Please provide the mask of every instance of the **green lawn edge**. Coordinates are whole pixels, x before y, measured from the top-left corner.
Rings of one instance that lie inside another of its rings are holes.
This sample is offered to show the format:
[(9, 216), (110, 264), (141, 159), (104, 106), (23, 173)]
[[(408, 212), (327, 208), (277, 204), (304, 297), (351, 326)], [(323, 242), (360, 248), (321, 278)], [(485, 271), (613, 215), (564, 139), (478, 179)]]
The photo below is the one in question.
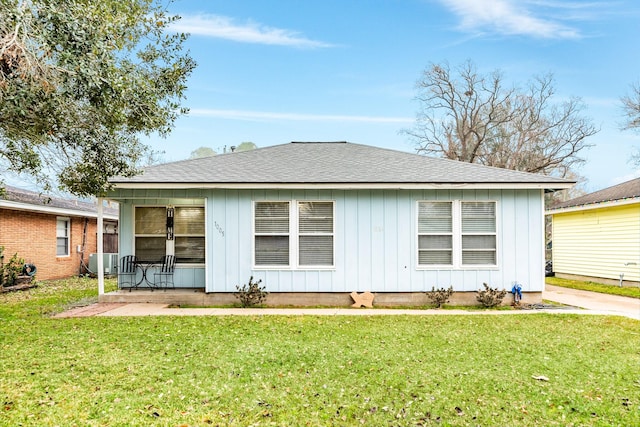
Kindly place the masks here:
[(0, 425), (173, 426), (291, 426), (474, 425), (617, 426), (640, 425), (639, 321), (617, 316), (536, 313), (516, 316), (475, 315), (429, 316), (175, 316), (55, 318), (51, 315), (68, 308), (97, 300), (97, 281), (78, 277), (66, 281), (41, 282), (37, 288), (0, 295), (0, 400)]
[(615, 295), (636, 298), (640, 299), (640, 287), (631, 287), (627, 286), (623, 287), (588, 281), (583, 281), (573, 280), (555, 277), (546, 277), (545, 284), (575, 289), (595, 292), (613, 295)]

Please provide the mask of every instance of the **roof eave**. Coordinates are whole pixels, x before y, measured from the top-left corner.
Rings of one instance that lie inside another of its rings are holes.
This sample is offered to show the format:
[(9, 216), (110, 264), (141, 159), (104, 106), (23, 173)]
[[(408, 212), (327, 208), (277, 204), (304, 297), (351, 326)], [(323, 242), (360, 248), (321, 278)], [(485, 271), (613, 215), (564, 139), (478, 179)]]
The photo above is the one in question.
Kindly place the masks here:
[[(43, 206), (17, 202), (5, 200), (0, 200), (0, 208), (22, 211), (36, 212), (54, 215), (65, 216), (82, 217), (97, 218), (98, 216), (97, 212), (94, 212), (47, 206)], [(119, 220), (118, 215), (114, 215), (105, 213), (102, 217), (106, 219)]]
[(572, 212), (606, 208), (610, 207), (614, 207), (627, 205), (640, 203), (640, 198), (630, 198), (626, 199), (610, 200), (605, 201), (571, 206), (560, 208), (552, 208), (545, 211), (545, 215), (549, 215)]
[(365, 182), (361, 183), (353, 182), (288, 182), (284, 183), (272, 182), (249, 183), (243, 182), (187, 182), (183, 183), (177, 182), (112, 182), (114, 189), (261, 189), (346, 189), (405, 189), (409, 190), (418, 189), (540, 189), (553, 191), (570, 188), (576, 183), (570, 182), (433, 182), (429, 183), (415, 182), (385, 182), (375, 183)]

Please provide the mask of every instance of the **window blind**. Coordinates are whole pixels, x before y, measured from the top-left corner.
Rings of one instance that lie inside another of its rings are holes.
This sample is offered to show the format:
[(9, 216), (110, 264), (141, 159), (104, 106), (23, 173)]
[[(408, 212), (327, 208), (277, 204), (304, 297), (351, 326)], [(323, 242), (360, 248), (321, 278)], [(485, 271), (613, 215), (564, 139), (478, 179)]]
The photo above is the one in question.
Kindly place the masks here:
[(281, 265), (286, 266), (290, 263), (289, 259), (290, 241), (289, 243), (290, 221), (289, 212), (290, 206), (289, 202), (256, 202), (254, 215), (255, 227), (255, 238), (254, 242), (255, 250), (255, 265), (262, 266)]
[(298, 265), (305, 266), (315, 265), (320, 266), (330, 266), (334, 264), (333, 255), (333, 202), (298, 202), (298, 231), (299, 235), (298, 242)]
[(462, 224), (462, 265), (496, 265), (496, 214), (495, 210), (496, 204), (493, 202), (462, 202), (461, 206)]
[(418, 207), (418, 265), (453, 265), (453, 238), (452, 234), (453, 226), (453, 219), (452, 202), (439, 202), (419, 202)]

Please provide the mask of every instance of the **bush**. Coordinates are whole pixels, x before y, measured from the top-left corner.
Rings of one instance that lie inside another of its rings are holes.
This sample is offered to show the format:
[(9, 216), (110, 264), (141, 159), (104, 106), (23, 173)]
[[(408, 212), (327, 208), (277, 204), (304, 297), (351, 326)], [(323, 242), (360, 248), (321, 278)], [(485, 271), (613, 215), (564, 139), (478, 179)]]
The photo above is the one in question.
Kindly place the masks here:
[(0, 247), (0, 287), (7, 286), (5, 287), (15, 286), (18, 277), (22, 274), (24, 263), (24, 259), (18, 257), (17, 253), (13, 255), (10, 259), (6, 265), (4, 262), (4, 247)]
[(453, 293), (453, 289), (451, 285), (448, 289), (442, 288), (436, 290), (433, 286), (431, 291), (425, 292), (431, 303), (435, 305), (436, 308), (440, 308), (443, 304), (447, 303), (449, 299)]
[(500, 305), (503, 299), (508, 292), (504, 289), (500, 291), (496, 288), (491, 288), (487, 283), (483, 283), (485, 290), (478, 290), (476, 298), (483, 306), (488, 307), (494, 307)]
[(240, 300), (242, 307), (252, 307), (261, 304), (266, 298), (268, 294), (265, 290), (265, 286), (260, 286), (261, 280), (259, 280), (256, 282), (253, 281), (253, 276), (251, 276), (248, 284), (243, 284), (242, 286), (236, 285), (237, 292), (233, 295)]

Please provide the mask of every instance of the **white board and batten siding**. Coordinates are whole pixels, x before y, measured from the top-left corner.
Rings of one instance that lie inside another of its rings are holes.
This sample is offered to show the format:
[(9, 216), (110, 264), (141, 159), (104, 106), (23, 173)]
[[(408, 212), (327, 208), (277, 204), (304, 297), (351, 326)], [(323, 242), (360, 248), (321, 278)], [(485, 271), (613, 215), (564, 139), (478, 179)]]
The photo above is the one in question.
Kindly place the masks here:
[[(396, 292), (418, 292), (452, 286), (457, 291), (477, 291), (486, 281), (491, 287), (510, 290), (514, 282), (520, 283), (524, 291), (541, 292), (544, 287), (544, 239), (542, 190), (256, 190), (210, 189), (158, 190), (120, 189), (114, 194), (120, 202), (120, 240), (121, 256), (134, 251), (134, 206), (204, 205), (206, 218), (206, 266), (177, 266), (175, 281), (177, 287), (204, 288), (208, 292), (236, 292), (236, 285), (246, 284), (250, 276), (261, 280), (269, 292), (348, 292), (355, 291)], [(253, 264), (253, 209), (255, 201), (334, 201), (334, 267), (322, 269), (289, 269), (257, 268)], [(497, 209), (497, 266), (482, 268), (426, 268), (417, 266), (417, 201), (450, 201), (451, 200), (495, 201)]]
[(587, 209), (553, 214), (552, 230), (553, 236), (553, 264), (555, 272), (575, 275), (618, 280), (623, 273), (624, 280), (640, 281), (640, 200), (638, 203)]
[[(451, 286), (457, 291), (477, 291), (485, 281), (489, 286), (510, 290), (514, 282), (520, 283), (525, 291), (541, 292), (544, 287), (544, 257), (543, 200), (541, 190), (213, 190), (207, 195), (208, 247), (207, 259), (210, 263), (206, 292), (234, 292), (236, 285), (247, 283), (250, 276), (261, 280), (269, 292), (349, 292), (353, 291), (400, 292), (416, 292)], [(325, 201), (335, 201), (334, 235), (335, 265), (331, 269), (286, 269), (256, 268), (253, 264), (253, 203), (257, 201)], [(485, 268), (441, 269), (417, 267), (417, 202), (424, 200), (472, 200), (497, 202), (498, 266)]]

